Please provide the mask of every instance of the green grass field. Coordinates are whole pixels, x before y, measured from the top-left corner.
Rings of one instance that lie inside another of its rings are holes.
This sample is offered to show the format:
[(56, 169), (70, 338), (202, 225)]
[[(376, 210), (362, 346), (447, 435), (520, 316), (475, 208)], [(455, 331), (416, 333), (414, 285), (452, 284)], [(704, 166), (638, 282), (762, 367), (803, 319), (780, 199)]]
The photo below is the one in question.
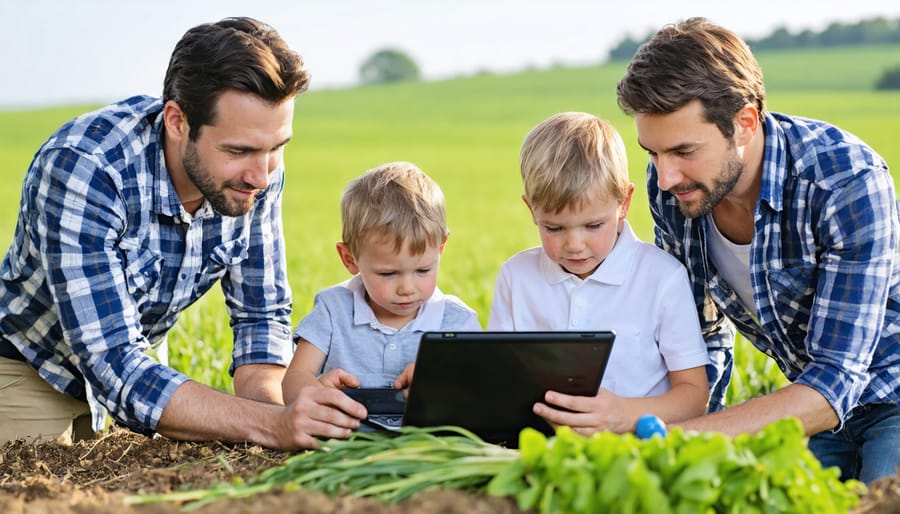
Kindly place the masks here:
[[(593, 67), (536, 71), (500, 76), (486, 74), (433, 83), (391, 85), (307, 93), (298, 98), (293, 139), (286, 152), (287, 180), (284, 223), (289, 255), (289, 274), (294, 293), (294, 323), (310, 309), (315, 291), (348, 277), (333, 248), (340, 236), (339, 197), (346, 183), (362, 171), (388, 161), (407, 160), (417, 164), (441, 184), (447, 198), (451, 235), (441, 266), (440, 288), (463, 299), (479, 312), (482, 322), (486, 324), (496, 272), (504, 260), (517, 251), (540, 243), (523, 202), (517, 164), (519, 145), (529, 128), (557, 111), (587, 111), (608, 119), (619, 129), (628, 147), (631, 174), (637, 187), (629, 219), (640, 237), (650, 241), (652, 232), (644, 186), (645, 153), (637, 146), (633, 122), (616, 106), (615, 85), (625, 70), (624, 62)], [(900, 130), (900, 92), (875, 92), (870, 89), (883, 68), (900, 63), (900, 46), (771, 53), (759, 56), (769, 85), (769, 109), (828, 120), (853, 132), (869, 142), (897, 170), (900, 165), (900, 147), (895, 143)], [(220, 293), (215, 292), (186, 312), (170, 339), (172, 364), (197, 380), (225, 390), (232, 388), (225, 371), (230, 359), (230, 332)], [(87, 108), (83, 107), (0, 113), (0, 168), (7, 186), (0, 191), (0, 241), (9, 241), (14, 231), (21, 179), (36, 148), (58, 125)], [(739, 346), (737, 375), (729, 397), (734, 402), (764, 392), (784, 382), (777, 368), (745, 343)]]

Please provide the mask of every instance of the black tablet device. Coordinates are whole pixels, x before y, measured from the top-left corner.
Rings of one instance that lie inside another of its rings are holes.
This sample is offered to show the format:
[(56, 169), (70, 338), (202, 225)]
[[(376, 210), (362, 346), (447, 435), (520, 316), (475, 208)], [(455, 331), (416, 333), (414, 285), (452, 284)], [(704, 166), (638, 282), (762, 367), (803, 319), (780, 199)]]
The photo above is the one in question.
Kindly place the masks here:
[(514, 447), (518, 445), (518, 433), (529, 425), (550, 436), (552, 428), (532, 411), (533, 404), (542, 400), (546, 391), (553, 390), (568, 394), (592, 396), (597, 392), (610, 355), (615, 336), (614, 331), (591, 331), (587, 332), (427, 332), (423, 334), (417, 355), (414, 373), (402, 418), (402, 425), (423, 426), (456, 425), (469, 429), (487, 441)]

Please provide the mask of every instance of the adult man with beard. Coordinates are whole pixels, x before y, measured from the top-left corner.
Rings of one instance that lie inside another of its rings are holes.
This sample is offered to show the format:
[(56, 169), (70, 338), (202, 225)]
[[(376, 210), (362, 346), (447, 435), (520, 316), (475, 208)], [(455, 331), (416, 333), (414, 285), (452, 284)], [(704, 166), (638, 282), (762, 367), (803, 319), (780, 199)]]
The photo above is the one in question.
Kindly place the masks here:
[(647, 185), (657, 244), (681, 260), (687, 268), (714, 368), (709, 374), (713, 395), (711, 412), (720, 410), (730, 372), (734, 328), (777, 363), (791, 383), (778, 391), (680, 424), (686, 429), (714, 430), (732, 434), (753, 432), (782, 417), (798, 417), (810, 438), (809, 446), (825, 466), (839, 465), (845, 478), (859, 478), (866, 482), (894, 473), (900, 462), (900, 223), (892, 178), (883, 159), (856, 137), (828, 123), (766, 111), (762, 71), (747, 45), (732, 32), (698, 17), (664, 27), (636, 53), (617, 89), (619, 105), (635, 118), (639, 143), (649, 154)]
[[(164, 82), (163, 98), (136, 96), (65, 123), (38, 151), (25, 177), (19, 219), (14, 239), (0, 270), (0, 439), (58, 437), (65, 442), (89, 437), (103, 426), (108, 412), (115, 421), (143, 434), (157, 432), (177, 439), (251, 441), (270, 447), (288, 449), (316, 446), (316, 437), (346, 437), (366, 411), (335, 388), (307, 388), (293, 404), (283, 405), (280, 382), (291, 357), (291, 294), (287, 278), (281, 220), (281, 200), (284, 182), (283, 151), (292, 135), (294, 100), (309, 84), (302, 60), (271, 27), (251, 18), (230, 18), (189, 29), (174, 48)], [(161, 345), (180, 313), (217, 283), (221, 281), (234, 332), (233, 373), (235, 396), (196, 383), (145, 354), (146, 349)], [(326, 378), (340, 386), (344, 377), (336, 374)]]

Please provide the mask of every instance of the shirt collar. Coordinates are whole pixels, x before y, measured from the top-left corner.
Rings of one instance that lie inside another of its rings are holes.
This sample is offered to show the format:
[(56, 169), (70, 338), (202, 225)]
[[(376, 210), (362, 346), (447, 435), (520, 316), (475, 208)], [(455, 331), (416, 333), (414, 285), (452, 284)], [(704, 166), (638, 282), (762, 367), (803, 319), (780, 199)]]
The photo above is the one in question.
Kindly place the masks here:
[(160, 112), (153, 124), (150, 147), (155, 149), (155, 159), (151, 159), (150, 164), (153, 168), (154, 194), (153, 208), (156, 213), (169, 217), (183, 219), (185, 214), (166, 165), (163, 140), (163, 116)]
[[(634, 256), (639, 247), (640, 241), (633, 232), (626, 219), (623, 229), (619, 235), (612, 251), (591, 275), (585, 279), (612, 285), (621, 285), (631, 273), (635, 260)], [(572, 280), (581, 281), (577, 276), (566, 271), (557, 263), (550, 259), (546, 252), (542, 251), (540, 264), (541, 272), (548, 283), (554, 284)]]
[(354, 325), (367, 325), (388, 335), (403, 331), (415, 332), (428, 330), (432, 327), (440, 327), (443, 319), (444, 310), (443, 295), (439, 288), (435, 288), (434, 293), (419, 310), (415, 318), (405, 326), (399, 330), (380, 323), (365, 298), (366, 294), (365, 289), (361, 276), (357, 274), (347, 282), (346, 287), (353, 292), (353, 309)]
[(765, 134), (760, 200), (766, 202), (775, 212), (780, 212), (783, 208), (783, 186), (786, 182), (788, 167), (782, 165), (786, 160), (787, 149), (785, 133), (775, 116), (767, 112), (765, 115), (763, 129)]

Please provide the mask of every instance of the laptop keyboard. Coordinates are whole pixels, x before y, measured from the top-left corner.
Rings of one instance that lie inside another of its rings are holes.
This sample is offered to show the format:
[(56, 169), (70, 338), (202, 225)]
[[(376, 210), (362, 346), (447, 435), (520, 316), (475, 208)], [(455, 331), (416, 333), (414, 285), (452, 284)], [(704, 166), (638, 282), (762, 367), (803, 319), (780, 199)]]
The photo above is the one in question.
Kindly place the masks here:
[(371, 414), (365, 419), (370, 423), (387, 430), (399, 430), (402, 425), (402, 414)]

